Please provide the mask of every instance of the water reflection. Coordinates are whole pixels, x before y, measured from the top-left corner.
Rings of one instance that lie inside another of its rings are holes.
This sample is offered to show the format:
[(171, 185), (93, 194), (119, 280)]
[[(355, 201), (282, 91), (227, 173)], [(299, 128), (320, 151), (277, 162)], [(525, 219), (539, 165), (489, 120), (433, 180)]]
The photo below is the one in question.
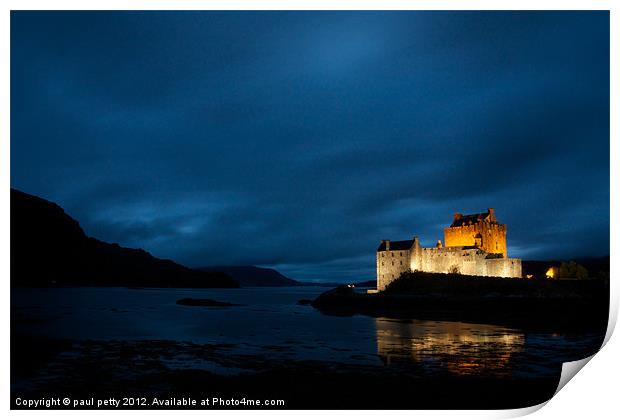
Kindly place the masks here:
[(499, 326), (456, 322), (422, 321), (417, 320), (401, 321), (384, 318), (375, 319), (378, 354), (386, 365), (414, 363), (431, 370), (447, 370), (452, 373), (462, 375), (484, 375), (501, 376), (510, 375), (512, 370), (511, 358), (524, 350), (525, 336), (522, 332)]

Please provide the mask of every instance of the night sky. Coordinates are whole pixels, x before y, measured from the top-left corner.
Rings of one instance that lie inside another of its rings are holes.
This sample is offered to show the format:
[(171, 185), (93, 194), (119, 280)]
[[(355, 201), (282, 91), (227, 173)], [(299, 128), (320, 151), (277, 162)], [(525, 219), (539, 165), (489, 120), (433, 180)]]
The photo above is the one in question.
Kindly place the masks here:
[(508, 255), (526, 260), (609, 255), (609, 16), (607, 12), (522, 12), (518, 13), (444, 12), (262, 12), (106, 13), (13, 12), (11, 16), (11, 185), (15, 188), (56, 202), (79, 221), (89, 236), (131, 247), (139, 247), (189, 266), (250, 264), (271, 267), (299, 280), (348, 281), (374, 279), (375, 250), (381, 239), (410, 239), (417, 234), (425, 247), (434, 245), (456, 212), (475, 213), (494, 207), (499, 221), (508, 225)]

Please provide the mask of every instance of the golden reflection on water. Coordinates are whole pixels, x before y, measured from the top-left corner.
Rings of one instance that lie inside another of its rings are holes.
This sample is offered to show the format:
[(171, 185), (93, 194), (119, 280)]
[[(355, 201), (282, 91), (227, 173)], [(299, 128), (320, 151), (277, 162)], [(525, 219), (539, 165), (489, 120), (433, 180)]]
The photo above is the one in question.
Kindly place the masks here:
[(509, 375), (511, 371), (511, 359), (524, 350), (525, 336), (520, 331), (492, 325), (462, 323), (458, 322), (422, 321), (417, 320), (403, 321), (377, 317), (376, 322), (377, 352), (387, 366), (402, 363), (419, 363), (427, 367), (447, 370), (452, 373), (460, 375), (485, 375), (500, 376)]

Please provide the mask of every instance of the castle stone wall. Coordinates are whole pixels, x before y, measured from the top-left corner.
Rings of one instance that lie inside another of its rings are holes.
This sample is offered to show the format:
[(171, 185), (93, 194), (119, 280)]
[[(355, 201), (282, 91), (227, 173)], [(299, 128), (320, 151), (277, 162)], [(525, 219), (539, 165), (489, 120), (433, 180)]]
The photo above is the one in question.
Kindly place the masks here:
[(416, 257), (411, 262), (411, 270), (416, 271), (433, 272), (442, 273), (457, 272), (463, 274), (477, 274), (479, 270), (477, 261), (485, 256), (475, 254), (480, 250), (475, 249), (465, 250), (459, 247), (453, 247), (451, 248), (421, 248), (415, 253)]
[(410, 250), (391, 250), (385, 251), (377, 252), (377, 286), (379, 290), (383, 290), (385, 286), (400, 276), (400, 274), (408, 270), (410, 266), (411, 254)]
[(377, 252), (377, 290), (383, 290), (404, 272), (408, 270), (441, 273), (449, 273), (454, 272), (465, 275), (480, 276), (507, 277), (520, 278), (522, 274), (521, 260), (512, 258), (486, 258), (489, 254), (479, 249), (465, 249), (461, 247), (439, 248), (422, 248), (417, 241), (410, 251), (389, 251)]
[(512, 258), (498, 258), (494, 259), (489, 259), (485, 260), (484, 268), (485, 270), (485, 276), (508, 277), (518, 278), (522, 277), (522, 265), (520, 259)]
[(466, 275), (506, 277), (522, 277), (521, 259), (505, 258), (487, 258), (489, 254), (479, 249), (464, 249), (460, 247), (453, 247), (451, 248), (422, 248), (413, 254), (417, 257), (412, 259), (411, 268), (412, 272), (416, 270), (425, 272), (448, 273), (455, 272)]

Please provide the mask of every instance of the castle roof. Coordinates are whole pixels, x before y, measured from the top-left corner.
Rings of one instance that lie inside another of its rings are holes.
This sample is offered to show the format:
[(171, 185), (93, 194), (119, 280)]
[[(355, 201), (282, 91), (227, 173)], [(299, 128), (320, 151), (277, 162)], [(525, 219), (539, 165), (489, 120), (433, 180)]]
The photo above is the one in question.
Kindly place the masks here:
[[(390, 241), (390, 251), (392, 251), (397, 250), (395, 251), (407, 250), (411, 249), (413, 245), (413, 240), (406, 240), (402, 241)], [(377, 252), (384, 251), (386, 250), (386, 242), (382, 241), (377, 250)]]
[(489, 208), (487, 212), (467, 215), (462, 215), (459, 213), (454, 214), (454, 219), (450, 227), (457, 227), (465, 225), (474, 224), (481, 221), (485, 221), (496, 222), (494, 212), (492, 208)]

